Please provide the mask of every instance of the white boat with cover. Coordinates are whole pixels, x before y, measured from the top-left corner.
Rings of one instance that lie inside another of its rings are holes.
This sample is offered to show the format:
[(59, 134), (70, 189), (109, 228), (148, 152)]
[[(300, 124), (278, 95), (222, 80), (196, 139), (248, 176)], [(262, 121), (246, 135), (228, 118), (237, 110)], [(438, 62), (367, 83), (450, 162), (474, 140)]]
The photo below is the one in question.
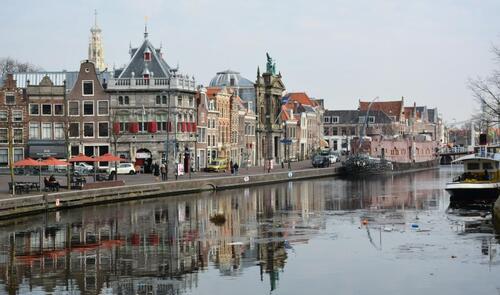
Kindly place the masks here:
[(452, 200), (460, 201), (461, 200), (490, 199), (495, 199), (499, 196), (500, 173), (499, 169), (500, 157), (500, 153), (484, 153), (466, 155), (455, 160), (452, 163), (462, 162), (464, 167), (464, 172), (460, 175), (454, 178), (452, 182), (447, 183), (445, 190), (449, 193)]

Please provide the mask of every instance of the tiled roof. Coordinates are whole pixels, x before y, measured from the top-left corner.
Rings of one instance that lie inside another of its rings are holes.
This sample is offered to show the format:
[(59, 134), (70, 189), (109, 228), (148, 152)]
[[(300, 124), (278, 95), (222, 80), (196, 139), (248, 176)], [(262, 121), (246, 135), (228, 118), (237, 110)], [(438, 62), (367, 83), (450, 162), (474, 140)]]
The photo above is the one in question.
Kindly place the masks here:
[(313, 106), (317, 106), (317, 103), (310, 98), (305, 92), (292, 92), (286, 94), (283, 99), (285, 101), (294, 101), (298, 102), (303, 105)]
[(209, 98), (214, 96), (221, 91), (221, 88), (219, 87), (207, 87), (206, 90), (207, 97)]
[[(326, 110), (323, 117), (339, 117), (338, 124), (359, 124), (359, 116), (366, 116), (367, 111), (351, 110)], [(376, 111), (370, 110), (369, 116), (375, 116), (375, 124), (388, 124), (392, 123), (391, 119), (384, 112), (375, 110)]]
[[(118, 78), (132, 78), (132, 73), (134, 73), (134, 77), (138, 78), (142, 77), (143, 72), (148, 71), (153, 74), (153, 77), (164, 78), (169, 77), (170, 73), (170, 68), (169, 66), (162, 57), (158, 50), (151, 44), (147, 38), (145, 38), (141, 46), (137, 49), (132, 49), (133, 55), (129, 63), (120, 74)], [(151, 54), (151, 61), (144, 61), (144, 53), (147, 49)]]
[[(399, 121), (400, 119), (401, 113), (403, 110), (403, 104), (404, 102), (402, 98), (401, 100), (395, 101), (389, 101), (373, 102), (370, 109), (371, 111), (373, 110), (382, 111), (388, 115), (389, 116), (396, 116), (396, 120)], [(363, 111), (367, 111), (369, 104), (370, 106), (370, 102), (360, 100), (359, 103), (359, 110)]]

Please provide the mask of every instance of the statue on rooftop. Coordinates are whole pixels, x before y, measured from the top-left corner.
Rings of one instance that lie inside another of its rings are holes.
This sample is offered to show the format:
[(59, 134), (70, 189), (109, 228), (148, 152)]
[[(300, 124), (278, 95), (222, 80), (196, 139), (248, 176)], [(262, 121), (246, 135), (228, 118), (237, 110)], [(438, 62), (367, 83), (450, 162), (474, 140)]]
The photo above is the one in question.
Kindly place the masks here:
[(271, 73), (273, 75), (277, 74), (276, 73), (276, 64), (273, 60), (268, 53), (266, 53), (267, 59), (266, 72)]

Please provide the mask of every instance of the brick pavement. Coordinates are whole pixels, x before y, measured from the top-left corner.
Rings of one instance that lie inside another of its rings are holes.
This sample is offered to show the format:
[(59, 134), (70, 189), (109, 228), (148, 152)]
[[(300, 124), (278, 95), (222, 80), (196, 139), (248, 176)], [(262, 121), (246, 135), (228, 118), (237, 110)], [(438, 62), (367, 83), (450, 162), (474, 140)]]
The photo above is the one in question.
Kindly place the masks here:
[[(126, 185), (141, 184), (151, 183), (160, 181), (160, 177), (156, 177), (151, 174), (137, 174), (135, 175), (118, 175), (118, 179), (124, 181)], [(191, 176), (187, 175), (179, 176), (178, 180), (185, 180), (190, 178), (201, 178), (218, 177), (231, 176), (230, 172), (225, 173), (207, 172), (192, 172)], [(0, 198), (4, 198), (13, 197), (8, 192), (8, 182), (10, 182), (10, 175), (0, 175)], [(240, 168), (238, 174), (239, 175), (246, 175), (266, 173), (268, 172), (262, 167), (251, 167), (247, 168)], [(291, 163), (291, 170), (299, 170), (313, 168), (310, 159), (305, 161)], [(15, 175), (15, 181), (25, 181), (38, 182), (38, 175)], [(66, 186), (66, 175), (55, 175), (56, 178), (62, 186)], [(284, 169), (279, 165), (274, 167), (271, 173), (276, 172), (280, 172), (288, 170), (286, 164)], [(168, 181), (175, 181), (174, 175), (170, 174), (168, 176)], [(87, 176), (87, 182), (93, 182), (93, 176)], [(34, 192), (29, 194), (22, 194), (22, 196), (35, 195), (40, 193), (38, 192)], [(43, 189), (43, 177), (48, 175), (42, 175), (41, 180), (41, 186)], [(336, 163), (335, 165), (340, 165), (340, 163)]]

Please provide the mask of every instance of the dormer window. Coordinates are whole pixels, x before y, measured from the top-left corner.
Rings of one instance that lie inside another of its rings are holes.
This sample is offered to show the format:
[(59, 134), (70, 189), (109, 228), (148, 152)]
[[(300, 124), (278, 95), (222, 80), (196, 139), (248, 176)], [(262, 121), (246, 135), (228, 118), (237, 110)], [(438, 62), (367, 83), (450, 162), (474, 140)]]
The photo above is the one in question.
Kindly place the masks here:
[(143, 78), (145, 79), (149, 79), (150, 77), (150, 75), (145, 73), (144, 75), (143, 73)]
[(150, 52), (149, 48), (146, 48), (144, 52), (144, 61), (151, 61), (151, 50)]

